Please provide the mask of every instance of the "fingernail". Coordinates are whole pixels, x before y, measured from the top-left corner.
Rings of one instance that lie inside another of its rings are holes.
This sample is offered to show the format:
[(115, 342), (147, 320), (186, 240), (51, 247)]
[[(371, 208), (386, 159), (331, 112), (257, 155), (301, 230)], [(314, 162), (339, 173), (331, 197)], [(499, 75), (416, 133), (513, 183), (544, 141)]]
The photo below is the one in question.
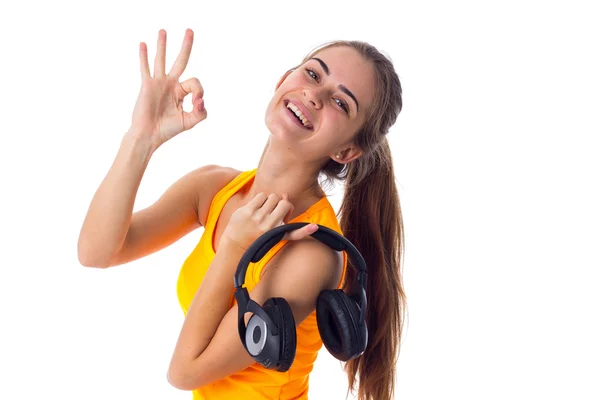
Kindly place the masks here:
[(198, 105), (198, 107), (199, 111), (203, 111), (205, 107), (204, 106), (204, 100), (202, 99), (200, 99)]

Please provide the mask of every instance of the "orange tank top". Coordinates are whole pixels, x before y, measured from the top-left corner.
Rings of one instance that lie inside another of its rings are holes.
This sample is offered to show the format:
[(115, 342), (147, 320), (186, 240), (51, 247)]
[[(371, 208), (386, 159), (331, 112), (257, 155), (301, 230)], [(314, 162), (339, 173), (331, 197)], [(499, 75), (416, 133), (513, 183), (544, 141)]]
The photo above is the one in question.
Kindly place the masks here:
[[(304, 400), (308, 399), (308, 387), (309, 375), (323, 343), (319, 335), (315, 309), (297, 328), (297, 347), (295, 359), (289, 370), (284, 373), (267, 369), (256, 362), (245, 369), (193, 391), (193, 400), (224, 400), (257, 399)], [(212, 236), (217, 219), (228, 199), (252, 181), (256, 172), (256, 168), (240, 174), (221, 189), (212, 200), (209, 210), (205, 229), (198, 244), (182, 265), (177, 283), (177, 293), (179, 302), (185, 316), (209, 266), (215, 255)], [(320, 224), (342, 234), (335, 212), (327, 197), (323, 197), (304, 212), (289, 222), (306, 222)], [(276, 245), (258, 262), (249, 264), (244, 285), (252, 296), (252, 290), (259, 281), (262, 270), (267, 263), (288, 241), (283, 239)], [(343, 252), (343, 273), (337, 288), (342, 288), (347, 264), (347, 255)], [(232, 295), (231, 306), (237, 303)]]

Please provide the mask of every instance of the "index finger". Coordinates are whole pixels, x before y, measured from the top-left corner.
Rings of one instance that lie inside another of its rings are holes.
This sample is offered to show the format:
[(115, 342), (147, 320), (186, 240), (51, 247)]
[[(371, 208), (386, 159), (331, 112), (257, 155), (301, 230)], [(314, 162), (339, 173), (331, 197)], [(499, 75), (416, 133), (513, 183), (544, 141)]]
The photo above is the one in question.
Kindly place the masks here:
[(179, 78), (183, 73), (188, 63), (193, 43), (193, 31), (190, 29), (186, 29), (181, 49), (179, 54), (175, 62), (168, 75)]
[(142, 80), (146, 80), (151, 78), (148, 61), (147, 51), (147, 47), (145, 43), (140, 41), (139, 48), (140, 67), (142, 78)]
[(308, 237), (318, 230), (318, 224), (312, 224), (312, 223), (300, 228), (296, 229), (292, 231), (286, 232), (281, 240), (300, 240)]
[(255, 210), (259, 209), (265, 202), (268, 198), (268, 197), (264, 192), (260, 192), (250, 201), (248, 202), (246, 206)]

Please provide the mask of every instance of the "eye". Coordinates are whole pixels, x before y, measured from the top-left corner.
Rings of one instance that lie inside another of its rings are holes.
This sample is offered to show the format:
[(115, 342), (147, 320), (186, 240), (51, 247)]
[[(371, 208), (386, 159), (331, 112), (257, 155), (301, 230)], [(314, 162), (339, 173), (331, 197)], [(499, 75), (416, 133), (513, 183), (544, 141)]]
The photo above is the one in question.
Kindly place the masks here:
[(342, 105), (341, 106), (348, 115), (349, 109), (348, 111), (348, 107), (346, 103), (340, 99), (336, 99), (341, 103), (338, 103)]
[[(313, 77), (314, 80), (318, 82), (319, 82), (318, 75), (312, 70), (307, 68), (306, 70), (310, 76)], [(311, 73), (314, 75), (310, 75)]]
[[(349, 109), (347, 105), (344, 101), (340, 99), (335, 99), (339, 101), (340, 106), (344, 111), (347, 114), (349, 114)], [(312, 70), (308, 68), (306, 68), (307, 73), (316, 81), (319, 82), (318, 75)]]

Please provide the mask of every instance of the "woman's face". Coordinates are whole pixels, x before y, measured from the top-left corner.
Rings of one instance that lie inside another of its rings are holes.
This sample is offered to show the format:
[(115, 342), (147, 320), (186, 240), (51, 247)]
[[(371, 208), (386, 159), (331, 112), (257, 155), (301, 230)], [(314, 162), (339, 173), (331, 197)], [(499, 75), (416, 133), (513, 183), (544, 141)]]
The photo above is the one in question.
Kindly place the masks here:
[[(364, 121), (365, 117), (373, 102), (375, 80), (374, 71), (371, 63), (363, 59), (357, 51), (347, 46), (339, 46), (321, 50), (305, 63), (281, 79), (266, 111), (265, 122), (272, 135), (271, 140), (285, 140), (286, 147), (298, 155), (316, 160), (328, 157), (334, 158), (337, 153), (349, 147), (355, 134)], [(287, 107), (289, 101), (297, 105), (309, 122), (311, 129), (303, 127)], [(343, 154), (343, 158), (351, 158), (353, 154)]]

